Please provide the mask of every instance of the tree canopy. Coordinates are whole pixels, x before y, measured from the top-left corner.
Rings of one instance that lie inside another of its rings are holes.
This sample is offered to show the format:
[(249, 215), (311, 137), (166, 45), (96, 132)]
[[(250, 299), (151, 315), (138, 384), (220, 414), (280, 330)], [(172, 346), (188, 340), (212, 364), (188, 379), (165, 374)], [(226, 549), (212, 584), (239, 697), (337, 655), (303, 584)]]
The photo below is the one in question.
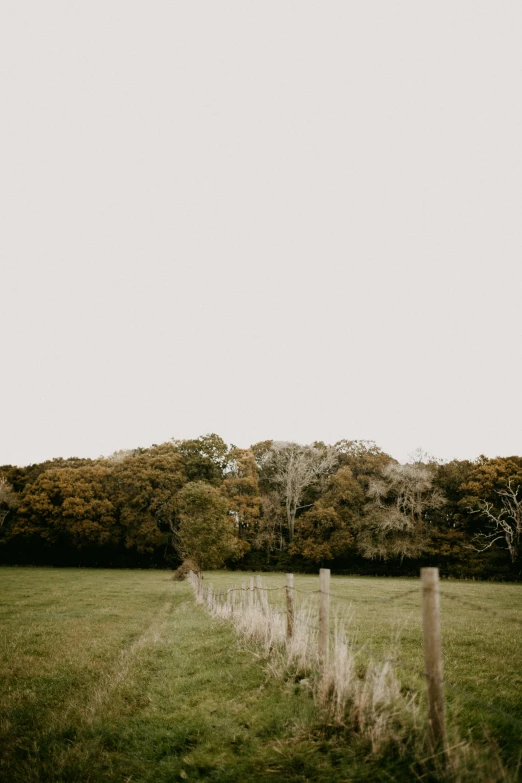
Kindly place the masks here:
[(371, 441), (341, 440), (332, 446), (319, 442), (308, 444), (264, 440), (245, 450), (227, 444), (217, 434), (211, 434), (188, 440), (173, 440), (150, 447), (118, 452), (97, 460), (76, 457), (51, 460), (22, 468), (10, 465), (0, 466), (0, 562), (111, 565), (170, 566), (189, 556), (203, 568), (227, 565), (237, 568), (308, 569), (327, 564), (341, 571), (365, 573), (416, 573), (420, 565), (438, 565), (445, 575), (519, 580), (522, 574), (522, 457), (512, 456), (441, 463), (419, 452), (408, 464), (400, 464)]

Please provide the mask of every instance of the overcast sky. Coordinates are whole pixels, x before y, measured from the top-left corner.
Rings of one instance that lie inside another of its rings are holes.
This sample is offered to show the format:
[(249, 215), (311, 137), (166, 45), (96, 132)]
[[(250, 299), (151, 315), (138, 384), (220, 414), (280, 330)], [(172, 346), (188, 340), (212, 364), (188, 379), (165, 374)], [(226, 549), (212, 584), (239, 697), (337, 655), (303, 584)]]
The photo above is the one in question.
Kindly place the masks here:
[(90, 456), (213, 432), (241, 447), (269, 438), (302, 441), (370, 438), (403, 462), (417, 446), (443, 459), (522, 454), (521, 393), (522, 369), (522, 9), (521, 2), (350, 0), (175, 1), (92, 0), (88, 2), (3, 0), (0, 7), (0, 118), (1, 410), (0, 463), (24, 464), (60, 456)]

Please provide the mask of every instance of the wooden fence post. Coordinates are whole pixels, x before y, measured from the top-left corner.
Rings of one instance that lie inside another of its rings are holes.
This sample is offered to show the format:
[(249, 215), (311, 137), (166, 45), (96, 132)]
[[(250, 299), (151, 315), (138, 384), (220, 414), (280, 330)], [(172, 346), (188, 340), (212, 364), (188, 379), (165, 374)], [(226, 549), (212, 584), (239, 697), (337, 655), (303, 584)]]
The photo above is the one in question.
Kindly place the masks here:
[(248, 602), (250, 607), (252, 607), (254, 603), (254, 597), (255, 581), (253, 576), (249, 580), (249, 591)]
[(289, 640), (293, 637), (294, 629), (294, 574), (286, 574), (286, 607), (287, 611), (286, 634), (287, 640)]
[(423, 627), (425, 668), (427, 679), (428, 709), (429, 734), (432, 745), (437, 746), (445, 740), (444, 696), (443, 687), (442, 654), (440, 618), (439, 568), (421, 568), (421, 575), (423, 594)]
[(208, 607), (210, 611), (213, 611), (214, 605), (213, 585), (211, 584), (210, 583), (208, 590)]
[(320, 600), (319, 607), (319, 656), (321, 668), (324, 670), (328, 661), (329, 641), (329, 630), (330, 598), (329, 594), (330, 590), (330, 569), (320, 569), (320, 592), (319, 596)]
[(243, 612), (245, 610), (246, 602), (246, 583), (244, 580), (241, 584), (241, 608)]
[(264, 614), (268, 613), (267, 612), (266, 605), (264, 601), (264, 597), (262, 594), (262, 581), (260, 575), (255, 575), (255, 583), (256, 591), (260, 605)]

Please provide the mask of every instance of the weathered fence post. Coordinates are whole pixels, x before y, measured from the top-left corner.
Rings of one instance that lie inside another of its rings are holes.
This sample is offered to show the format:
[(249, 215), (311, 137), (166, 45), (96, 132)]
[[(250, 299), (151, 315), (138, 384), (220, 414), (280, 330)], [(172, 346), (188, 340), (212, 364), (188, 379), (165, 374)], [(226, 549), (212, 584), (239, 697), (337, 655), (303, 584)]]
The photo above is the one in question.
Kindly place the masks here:
[(319, 620), (319, 656), (321, 668), (324, 670), (328, 661), (329, 639), (330, 589), (330, 569), (320, 569)]
[(243, 611), (245, 610), (246, 602), (246, 583), (244, 580), (241, 584), (241, 610)]
[(227, 610), (230, 611), (231, 611), (231, 593), (230, 588), (227, 588), (227, 595), (226, 602)]
[(264, 614), (266, 614), (267, 610), (266, 605), (264, 601), (264, 597), (262, 594), (262, 581), (260, 575), (255, 575), (255, 583), (256, 591), (260, 605)]
[(213, 611), (214, 605), (213, 585), (211, 583), (208, 588), (208, 607), (210, 611)]
[(294, 629), (294, 574), (286, 574), (286, 607), (287, 611), (286, 634), (287, 640), (289, 640), (293, 637)]
[(445, 737), (444, 696), (443, 688), (442, 653), (440, 618), (439, 568), (421, 568), (421, 576), (423, 595), (423, 627), (425, 668), (427, 679), (428, 709), (429, 734), (432, 745), (436, 746), (443, 742)]
[(249, 580), (249, 593), (248, 600), (249, 606), (253, 607), (254, 601), (254, 597), (255, 581), (253, 576)]

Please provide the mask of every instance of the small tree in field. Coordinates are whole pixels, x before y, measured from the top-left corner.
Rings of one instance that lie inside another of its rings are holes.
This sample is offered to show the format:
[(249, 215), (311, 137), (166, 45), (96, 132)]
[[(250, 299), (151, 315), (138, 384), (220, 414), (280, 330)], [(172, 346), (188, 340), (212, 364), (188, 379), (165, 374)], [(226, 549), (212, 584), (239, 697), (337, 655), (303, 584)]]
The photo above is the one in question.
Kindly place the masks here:
[(181, 557), (193, 559), (200, 569), (218, 568), (229, 558), (238, 552), (240, 543), (236, 534), (234, 518), (229, 512), (227, 501), (218, 489), (203, 481), (195, 481), (185, 485), (178, 495), (178, 514), (180, 522), (175, 534), (175, 542)]

